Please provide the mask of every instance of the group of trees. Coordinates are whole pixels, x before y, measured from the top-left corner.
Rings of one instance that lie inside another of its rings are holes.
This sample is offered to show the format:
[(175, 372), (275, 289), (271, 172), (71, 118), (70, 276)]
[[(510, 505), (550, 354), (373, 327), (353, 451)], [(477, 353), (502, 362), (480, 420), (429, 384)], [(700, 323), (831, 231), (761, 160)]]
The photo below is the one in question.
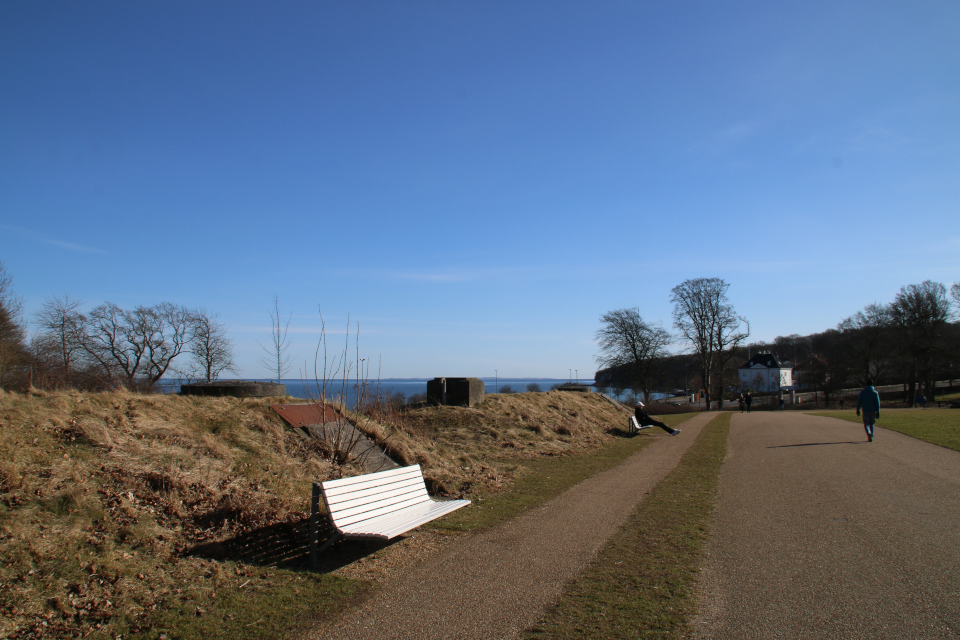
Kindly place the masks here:
[[(722, 407), (723, 372), (749, 334), (749, 322), (737, 313), (726, 295), (730, 285), (720, 278), (688, 279), (672, 289), (673, 319), (680, 338), (691, 345), (708, 408), (714, 396)], [(637, 309), (620, 309), (603, 314), (601, 318), (602, 325), (595, 335), (602, 353), (596, 359), (608, 369), (596, 372), (595, 379), (599, 385), (635, 389), (642, 392), (645, 400), (649, 400), (650, 394), (663, 383), (666, 361), (669, 356), (667, 348), (676, 338), (661, 326), (644, 320)]]
[[(222, 372), (234, 370), (233, 346), (217, 316), (203, 309), (192, 309), (167, 302), (126, 310), (111, 302), (105, 302), (82, 314), (80, 302), (66, 296), (47, 299), (33, 317), (37, 330), (27, 342), (26, 322), (22, 316), (22, 301), (13, 295), (10, 278), (0, 262), (0, 388), (59, 388), (102, 389), (111, 388), (152, 389), (164, 375), (175, 372), (179, 378), (210, 381), (217, 379)], [(174, 359), (187, 355), (182, 366), (174, 365)]]
[(935, 381), (940, 380), (952, 381), (956, 375), (954, 365), (960, 365), (960, 323), (955, 322), (956, 308), (960, 310), (960, 283), (954, 284), (949, 292), (943, 284), (927, 280), (922, 283), (903, 286), (889, 304), (871, 304), (840, 322), (836, 328), (812, 335), (779, 337), (774, 342), (774, 349), (796, 363), (795, 377), (801, 386), (822, 391), (828, 398), (842, 389), (859, 386), (869, 378), (881, 385), (902, 385), (906, 402), (912, 405), (920, 394), (930, 399), (936, 397)]
[[(869, 378), (883, 385), (902, 385), (906, 402), (911, 405), (919, 394), (934, 398), (936, 380), (954, 380), (956, 363), (960, 369), (960, 327), (952, 306), (960, 307), (960, 282), (949, 290), (942, 284), (931, 281), (903, 286), (890, 304), (872, 304), (840, 322), (836, 328), (807, 336), (793, 335), (776, 338), (772, 344), (761, 342), (746, 344), (750, 326), (745, 318), (738, 316), (726, 296), (729, 285), (719, 278), (688, 280), (672, 289), (673, 317), (676, 336), (642, 319), (638, 309), (622, 309), (603, 314), (596, 336), (601, 352), (597, 359), (604, 368), (596, 372), (597, 385), (642, 392), (646, 399), (656, 389), (694, 386), (703, 389), (708, 403), (714, 400), (722, 407), (724, 392), (739, 386), (738, 367), (758, 350), (768, 350), (794, 365), (794, 380), (804, 389), (820, 391), (828, 398), (840, 390), (860, 386)], [(671, 355), (666, 348), (676, 340), (688, 347), (688, 353)]]
[(13, 294), (12, 285), (12, 280), (0, 262), (0, 389), (11, 380), (20, 364), (28, 356), (24, 342), (26, 334), (22, 322), (22, 300)]

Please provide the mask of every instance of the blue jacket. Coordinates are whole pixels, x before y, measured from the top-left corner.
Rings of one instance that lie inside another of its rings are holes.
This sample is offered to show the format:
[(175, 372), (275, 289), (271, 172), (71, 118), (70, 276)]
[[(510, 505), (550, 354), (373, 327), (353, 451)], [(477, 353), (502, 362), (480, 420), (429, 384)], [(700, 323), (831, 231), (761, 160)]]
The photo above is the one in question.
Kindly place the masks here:
[(880, 409), (880, 402), (879, 395), (873, 386), (866, 386), (860, 393), (858, 397), (856, 409), (859, 413), (860, 409), (867, 412), (873, 412), (879, 415)]

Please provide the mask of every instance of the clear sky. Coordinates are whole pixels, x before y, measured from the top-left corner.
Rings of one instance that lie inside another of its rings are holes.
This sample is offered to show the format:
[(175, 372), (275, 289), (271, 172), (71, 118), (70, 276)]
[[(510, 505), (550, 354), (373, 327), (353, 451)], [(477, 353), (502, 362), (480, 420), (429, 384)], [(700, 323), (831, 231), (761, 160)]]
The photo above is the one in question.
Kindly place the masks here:
[(291, 322), (293, 361), (313, 363), (321, 308), (331, 337), (340, 340), (348, 318), (360, 325), (359, 357), (382, 362), (382, 377), (485, 376), (590, 377), (596, 368), (594, 334), (604, 311), (637, 306), (643, 318), (671, 328), (670, 290), (687, 278), (720, 277), (730, 283), (729, 300), (751, 323), (751, 341), (823, 331), (872, 302), (890, 302), (901, 286), (931, 279), (948, 285), (960, 278), (960, 5), (957, 1), (807, 0), (800, 2), (634, 1), (466, 2), (18, 1), (0, 2), (0, 256), (30, 314), (50, 296), (68, 294), (90, 307), (108, 300), (126, 308), (168, 301), (216, 312), (229, 329), (243, 378), (270, 375), (259, 362), (275, 294)]

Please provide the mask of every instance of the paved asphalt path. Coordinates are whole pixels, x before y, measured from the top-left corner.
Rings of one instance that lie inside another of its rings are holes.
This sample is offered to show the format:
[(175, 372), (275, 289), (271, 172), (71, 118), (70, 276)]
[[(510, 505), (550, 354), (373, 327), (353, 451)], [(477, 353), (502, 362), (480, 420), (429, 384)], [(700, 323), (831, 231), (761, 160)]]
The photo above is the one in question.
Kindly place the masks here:
[(764, 412), (733, 416), (728, 457), (723, 469), (714, 527), (700, 581), (700, 615), (694, 622), (694, 637), (706, 639), (895, 639), (960, 638), (960, 453), (880, 428), (873, 443), (869, 443), (860, 424), (795, 412)]
[(312, 631), (311, 637), (324, 640), (431, 639), (508, 640), (537, 622), (543, 610), (557, 599), (565, 583), (576, 575), (634, 511), (643, 498), (676, 464), (713, 414), (699, 414), (681, 425), (682, 433), (673, 438), (657, 428), (644, 432), (657, 436), (655, 441), (616, 467), (584, 481), (547, 504), (485, 532), (459, 541), (392, 581), (362, 607), (347, 612), (340, 620)]

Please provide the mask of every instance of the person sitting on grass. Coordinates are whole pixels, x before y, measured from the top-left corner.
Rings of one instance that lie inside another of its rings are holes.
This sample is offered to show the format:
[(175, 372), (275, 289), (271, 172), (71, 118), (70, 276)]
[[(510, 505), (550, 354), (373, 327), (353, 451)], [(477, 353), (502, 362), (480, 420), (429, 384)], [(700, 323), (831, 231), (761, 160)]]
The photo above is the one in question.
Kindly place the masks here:
[(662, 422), (654, 419), (646, 412), (643, 409), (645, 405), (641, 402), (637, 402), (635, 409), (635, 416), (638, 423), (642, 426), (658, 426), (674, 436), (680, 433), (680, 429), (674, 429)]
[(859, 417), (862, 407), (863, 413), (863, 424), (870, 443), (874, 440), (875, 421), (879, 418), (880, 408), (880, 400), (872, 379), (868, 379), (865, 387), (859, 394), (856, 407), (856, 413)]

